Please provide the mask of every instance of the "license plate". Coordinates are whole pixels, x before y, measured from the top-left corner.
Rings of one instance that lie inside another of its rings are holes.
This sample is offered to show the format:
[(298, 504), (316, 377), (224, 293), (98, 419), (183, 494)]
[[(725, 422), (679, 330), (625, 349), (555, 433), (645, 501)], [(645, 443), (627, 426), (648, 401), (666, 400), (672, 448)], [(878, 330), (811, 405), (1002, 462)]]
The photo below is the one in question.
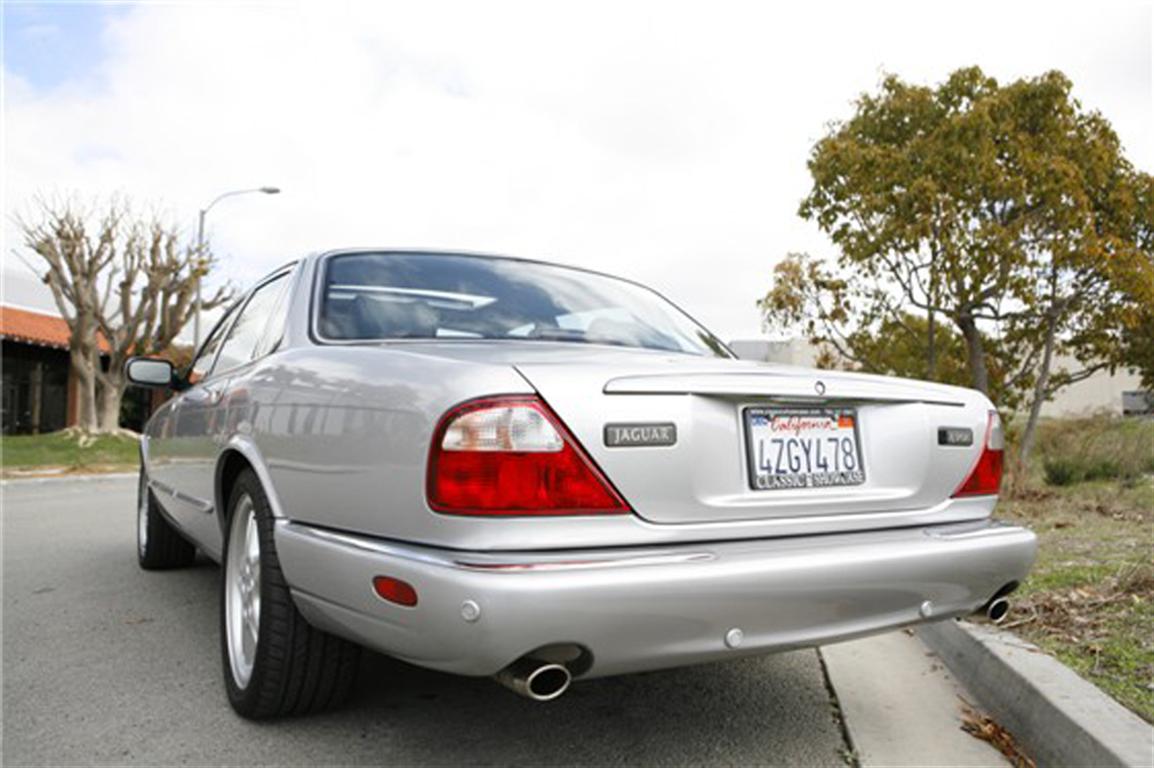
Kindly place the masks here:
[(844, 486), (864, 483), (865, 479), (858, 436), (856, 411), (849, 408), (793, 409), (750, 407), (744, 413), (751, 487), (756, 490)]

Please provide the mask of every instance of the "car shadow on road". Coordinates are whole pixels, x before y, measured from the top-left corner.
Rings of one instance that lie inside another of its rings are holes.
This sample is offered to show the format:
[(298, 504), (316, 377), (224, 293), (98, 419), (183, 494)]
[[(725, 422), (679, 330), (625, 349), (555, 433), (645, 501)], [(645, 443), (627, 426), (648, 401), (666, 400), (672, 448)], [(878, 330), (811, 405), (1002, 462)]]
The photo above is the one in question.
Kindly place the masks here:
[[(219, 629), (220, 569), (201, 558), (193, 568), (145, 573), (137, 565), (132, 520), (134, 489), (128, 480), (112, 490), (95, 494), (86, 486), (61, 499), (61, 491), (6, 504), (4, 548), (3, 763), (16, 765), (105, 764), (280, 765), (633, 764), (840, 764), (842, 743), (816, 654), (807, 651), (669, 671), (576, 682), (568, 693), (554, 702), (538, 703), (523, 699), (490, 680), (435, 673), (366, 652), (353, 696), (341, 709), (319, 715), (252, 723), (233, 714), (224, 692)], [(102, 507), (76, 500), (99, 495)]]
[(486, 678), (466, 678), (422, 669), (370, 652), (363, 657), (356, 691), (344, 710), (346, 717), (366, 718), (405, 742), (407, 754), (428, 751), (430, 761), (445, 763), (531, 764), (704, 763), (827, 763), (837, 759), (841, 740), (816, 655), (811, 650), (782, 655), (733, 661), (665, 671), (575, 682), (570, 691), (556, 701), (540, 703), (524, 699)]
[(368, 651), (362, 655), (355, 689), (349, 701), (339, 709), (318, 715), (252, 723), (232, 715), (214, 679), (220, 664), (215, 625), (220, 570), (200, 559), (194, 569), (145, 577), (161, 603), (185, 602), (190, 611), (180, 619), (199, 636), (190, 665), (205, 675), (188, 701), (194, 714), (176, 727), (173, 736), (188, 744), (180, 758), (207, 764), (237, 760), (236, 744), (245, 744), (245, 753), (279, 764), (585, 765), (784, 764), (832, 765), (841, 763), (843, 742), (816, 653), (804, 651), (611, 678), (575, 681), (569, 692), (555, 701), (540, 703), (522, 698), (488, 678), (470, 678), (430, 671)]

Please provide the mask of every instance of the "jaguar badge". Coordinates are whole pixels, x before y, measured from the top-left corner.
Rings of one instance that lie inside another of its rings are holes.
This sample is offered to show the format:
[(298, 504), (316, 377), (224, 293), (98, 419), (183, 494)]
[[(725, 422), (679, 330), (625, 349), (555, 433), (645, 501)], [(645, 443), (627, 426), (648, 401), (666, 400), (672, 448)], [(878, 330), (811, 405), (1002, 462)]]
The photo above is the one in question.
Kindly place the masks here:
[(677, 439), (676, 425), (668, 422), (661, 423), (614, 423), (606, 424), (604, 428), (604, 444), (608, 447), (633, 447), (670, 446), (675, 444)]

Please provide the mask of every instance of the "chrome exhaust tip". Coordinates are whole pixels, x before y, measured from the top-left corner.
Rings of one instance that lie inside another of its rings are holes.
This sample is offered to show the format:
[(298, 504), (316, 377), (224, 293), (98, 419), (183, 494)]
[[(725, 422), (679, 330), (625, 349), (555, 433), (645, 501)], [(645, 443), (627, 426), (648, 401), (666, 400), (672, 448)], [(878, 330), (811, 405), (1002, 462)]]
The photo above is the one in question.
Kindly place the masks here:
[(1008, 614), (1010, 609), (1009, 601), (1002, 596), (991, 601), (986, 608), (986, 615), (989, 620), (995, 624), (999, 624), (1003, 622)]
[(572, 676), (568, 668), (561, 664), (546, 662), (530, 658), (521, 658), (495, 675), (498, 682), (518, 694), (535, 701), (549, 701), (557, 698), (567, 691), (572, 681)]

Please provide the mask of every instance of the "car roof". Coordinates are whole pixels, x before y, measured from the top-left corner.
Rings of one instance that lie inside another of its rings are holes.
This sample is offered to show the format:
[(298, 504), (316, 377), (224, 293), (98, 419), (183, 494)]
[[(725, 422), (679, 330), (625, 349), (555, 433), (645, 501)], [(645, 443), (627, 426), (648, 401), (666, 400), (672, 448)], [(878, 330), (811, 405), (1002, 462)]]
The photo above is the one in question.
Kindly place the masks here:
[(319, 261), (331, 256), (351, 254), (369, 254), (374, 253), (394, 255), (412, 255), (432, 257), (465, 257), (518, 262), (547, 266), (577, 271), (609, 278), (634, 284), (656, 293), (652, 288), (629, 278), (585, 267), (548, 260), (462, 249), (401, 248), (396, 247), (359, 247), (337, 248), (311, 252), (307, 257), (311, 261)]

